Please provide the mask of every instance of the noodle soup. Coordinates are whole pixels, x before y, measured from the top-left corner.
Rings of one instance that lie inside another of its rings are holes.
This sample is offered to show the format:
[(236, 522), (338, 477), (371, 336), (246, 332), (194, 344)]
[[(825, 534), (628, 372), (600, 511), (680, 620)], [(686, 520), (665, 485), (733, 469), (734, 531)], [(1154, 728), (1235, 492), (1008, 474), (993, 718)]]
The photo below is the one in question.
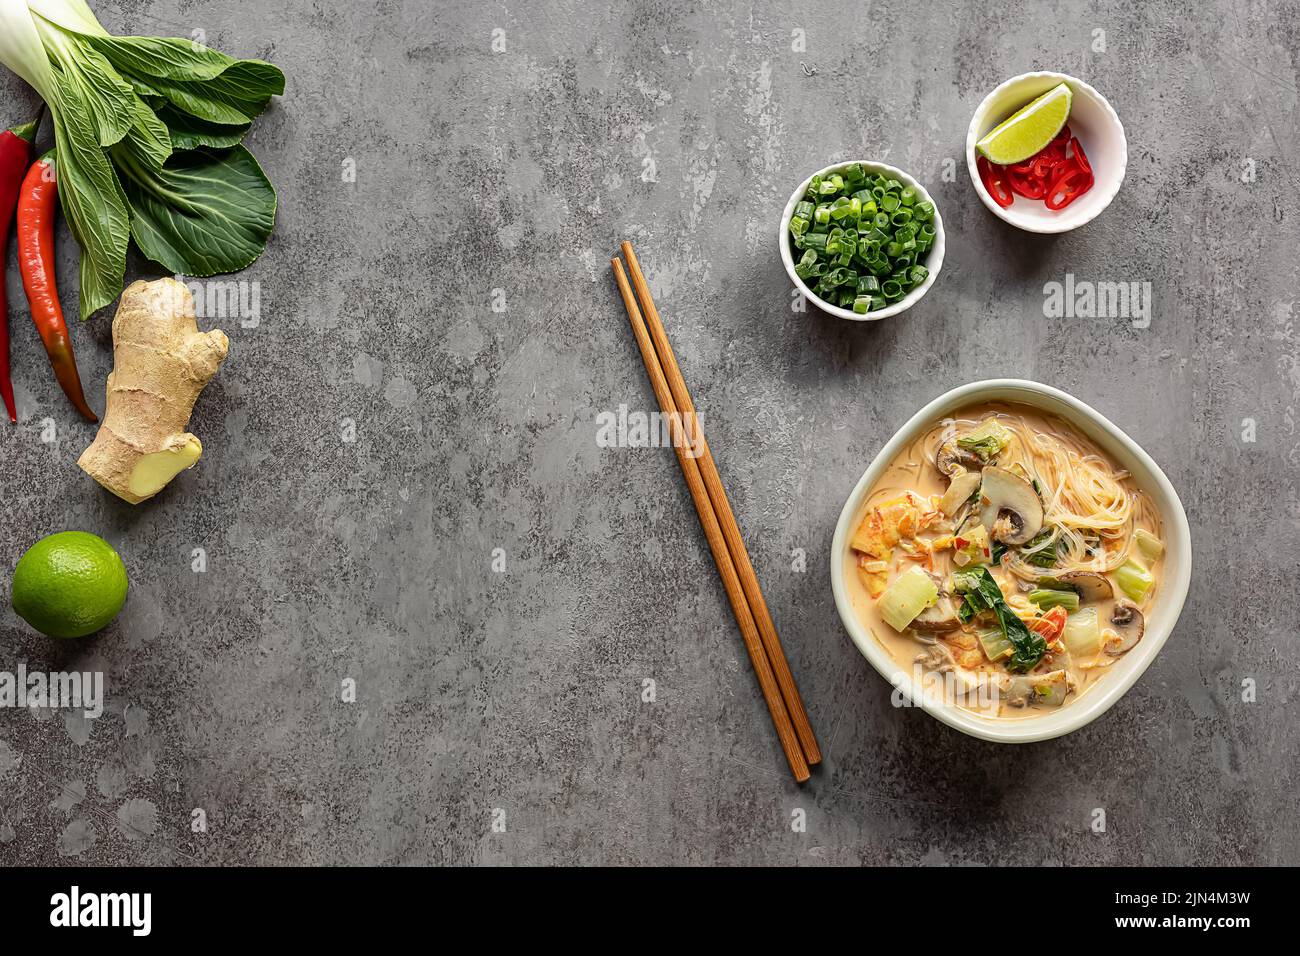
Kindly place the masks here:
[(983, 716), (1000, 719), (1031, 717), (1069, 704), (1105, 676), (1107, 669), (1142, 640), (1147, 612), (1159, 595), (1164, 549), (1159, 516), (1149, 497), (1103, 452), (1063, 420), (1021, 403), (999, 402), (967, 407), (937, 422), (891, 461), (854, 518), (845, 579), (854, 612), (897, 663), (914, 674), (918, 687)]

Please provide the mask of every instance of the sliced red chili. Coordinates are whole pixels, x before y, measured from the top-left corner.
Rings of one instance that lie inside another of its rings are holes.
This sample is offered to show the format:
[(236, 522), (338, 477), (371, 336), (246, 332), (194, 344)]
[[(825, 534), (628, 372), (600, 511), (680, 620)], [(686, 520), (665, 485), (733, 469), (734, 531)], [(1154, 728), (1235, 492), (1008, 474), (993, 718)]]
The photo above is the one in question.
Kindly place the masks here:
[(1060, 164), (1065, 161), (1063, 157), (1058, 157), (1045, 150), (1036, 156), (1033, 161), (1032, 174), (1036, 177), (1042, 179), (1052, 179)]
[(1028, 173), (1021, 172), (1017, 167), (1006, 167), (1006, 176), (1011, 190), (1015, 193), (1031, 200), (1041, 200), (1046, 196), (1047, 184), (1045, 180)]
[(1071, 137), (1070, 141), (1070, 145), (1073, 158), (1077, 161), (1079, 167), (1090, 175), (1092, 174), (1092, 168), (1080, 143), (1077, 138)]
[(1076, 161), (1069, 161), (1060, 167), (1048, 188), (1045, 198), (1045, 205), (1054, 211), (1063, 209), (1089, 190), (1095, 182), (1092, 171), (1083, 169)]
[(977, 159), (977, 167), (981, 180), (989, 194), (1000, 207), (1005, 208), (1012, 205), (1014, 197), (1008, 185), (1004, 168), (988, 161), (984, 156), (980, 155)]

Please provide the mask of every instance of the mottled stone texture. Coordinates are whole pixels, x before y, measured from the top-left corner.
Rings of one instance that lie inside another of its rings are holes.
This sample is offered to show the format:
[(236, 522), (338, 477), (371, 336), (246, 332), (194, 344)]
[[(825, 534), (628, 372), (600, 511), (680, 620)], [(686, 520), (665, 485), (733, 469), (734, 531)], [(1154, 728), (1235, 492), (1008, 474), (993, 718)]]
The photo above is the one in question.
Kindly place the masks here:
[[(342, 4), (99, 0), (99, 16), (116, 33), (203, 34), (217, 48), (281, 64), (289, 87), (249, 137), (280, 194), (280, 222), (265, 256), (239, 278), (260, 283), (261, 322), (204, 319), (231, 335), (230, 357), (194, 411), (206, 456), (156, 500), (132, 509), (96, 487), (73, 463), (93, 435), (58, 391), (29, 321), (11, 254), (8, 276), (21, 423), (0, 426), (4, 580), (35, 538), (68, 527), (100, 532), (122, 552), (133, 582), (122, 617), (97, 638), (56, 645), (0, 611), (0, 667), (103, 669), (109, 711), (94, 723), (52, 712), (0, 711), (0, 863), (1297, 863), (1297, 585), (1300, 345), (1296, 330), (1299, 13), (1281, 2), (1021, 4), (995, 22), (985, 4), (567, 2)], [(888, 687), (849, 643), (831, 602), (827, 551), (840, 506), (876, 450), (922, 403), (957, 383), (1009, 374), (1066, 388), (1117, 422), (1161, 463), (1185, 501), (1198, 555), (1182, 622), (1146, 675), (1104, 718), (1063, 740), (1015, 748), (980, 743), (889, 701)], [(805, 788), (791, 782), (671, 452), (598, 447), (596, 415), (654, 403), (607, 266), (621, 238), (639, 248), (828, 759)], [(930, 296), (903, 317), (861, 326), (795, 310), (776, 250), (777, 217), (793, 186), (813, 169), (850, 156), (882, 159), (915, 173), (935, 194), (948, 228), (948, 259)], [(1077, 234), (1045, 239), (1005, 228), (978, 203), (961, 159), (967, 121), (981, 97), (1004, 77), (1038, 67), (1066, 70), (1098, 86), (1127, 123), (1128, 177), (1111, 210)], [(1152, 282), (1152, 322), (1044, 318), (1044, 284), (1065, 277)], [(108, 312), (72, 330), (86, 388), (98, 408), (112, 357)], [(6, 74), (2, 125), (29, 117), (36, 100)], [(76, 247), (61, 234), (64, 305), (75, 313)], [(207, 833), (190, 832), (194, 808), (207, 812)], [(1106, 809), (1107, 832), (1092, 833), (1093, 808)]]

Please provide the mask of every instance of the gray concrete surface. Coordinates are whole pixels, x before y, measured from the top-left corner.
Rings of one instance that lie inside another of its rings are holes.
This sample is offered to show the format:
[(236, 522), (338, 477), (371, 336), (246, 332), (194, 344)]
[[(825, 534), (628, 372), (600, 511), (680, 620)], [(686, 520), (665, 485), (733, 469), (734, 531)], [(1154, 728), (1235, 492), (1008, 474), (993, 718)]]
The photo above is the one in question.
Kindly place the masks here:
[[(0, 610), (0, 663), (105, 672), (108, 712), (94, 722), (60, 712), (0, 710), (0, 863), (910, 864), (1297, 863), (1297, 561), (1300, 374), (1297, 291), (1300, 12), (1283, 3), (1020, 4), (994, 23), (985, 4), (577, 2), (340, 5), (97, 1), (96, 12), (115, 33), (193, 34), (232, 54), (270, 58), (289, 74), (287, 94), (256, 125), (249, 143), (280, 192), (280, 220), (266, 256), (238, 278), (260, 284), (261, 321), (204, 320), (231, 335), (231, 357), (195, 408), (205, 458), (158, 499), (134, 509), (102, 492), (73, 463), (92, 435), (57, 390), (28, 317), (11, 256), (8, 277), (21, 424), (0, 427), (4, 579), (34, 539), (65, 527), (98, 531), (122, 552), (133, 584), (120, 620), (95, 639), (55, 644)], [(1187, 505), (1197, 557), (1181, 624), (1146, 675), (1103, 719), (1060, 741), (1011, 749), (970, 740), (918, 711), (900, 710), (842, 630), (831, 600), (826, 554), (841, 503), (882, 442), (925, 401), (959, 383), (1008, 374), (1063, 387), (1110, 416), (1162, 464)], [(791, 783), (671, 451), (598, 447), (598, 414), (654, 406), (607, 264), (621, 238), (639, 248), (828, 758), (807, 787)], [(853, 155), (884, 159), (916, 174), (936, 195), (948, 227), (948, 261), (928, 299), (903, 317), (864, 327), (794, 310), (775, 247), (775, 220), (794, 185), (813, 168)], [(1102, 89), (1127, 123), (1128, 180), (1108, 213), (1078, 233), (1046, 240), (1004, 228), (976, 200), (961, 154), (969, 114), (999, 80), (1036, 67), (1067, 70)], [(1149, 329), (1121, 319), (1045, 319), (1043, 285), (1069, 273), (1080, 279), (1150, 281), (1155, 302)], [(77, 356), (97, 408), (111, 363), (110, 312), (74, 329)], [(5, 126), (32, 113), (34, 97), (7, 73), (0, 90)], [(75, 248), (62, 235), (64, 304), (75, 311)]]

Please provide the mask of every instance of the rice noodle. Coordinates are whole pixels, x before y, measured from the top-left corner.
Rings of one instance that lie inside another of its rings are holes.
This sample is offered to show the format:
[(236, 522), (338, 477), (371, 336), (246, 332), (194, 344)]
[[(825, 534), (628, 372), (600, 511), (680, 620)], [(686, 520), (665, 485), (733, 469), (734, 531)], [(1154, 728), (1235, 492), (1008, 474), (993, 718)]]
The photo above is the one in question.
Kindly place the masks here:
[(1057, 557), (1055, 572), (1081, 571), (1108, 572), (1120, 566), (1128, 555), (1136, 527), (1141, 495), (1131, 487), (1128, 473), (1117, 469), (1082, 439), (1065, 430), (1047, 434), (1030, 428), (1014, 417), (998, 416), (999, 422), (1010, 430), (1014, 438), (999, 456), (1000, 465), (1014, 469), (1018, 464), (1031, 479), (1036, 479), (1044, 505), (1044, 526), (1052, 530), (1050, 536), (1035, 548), (1024, 553), (1010, 552), (1004, 567), (1024, 580), (1036, 580), (1044, 574), (1043, 569), (1027, 563), (1025, 559), (1036, 551), (1055, 546)]

